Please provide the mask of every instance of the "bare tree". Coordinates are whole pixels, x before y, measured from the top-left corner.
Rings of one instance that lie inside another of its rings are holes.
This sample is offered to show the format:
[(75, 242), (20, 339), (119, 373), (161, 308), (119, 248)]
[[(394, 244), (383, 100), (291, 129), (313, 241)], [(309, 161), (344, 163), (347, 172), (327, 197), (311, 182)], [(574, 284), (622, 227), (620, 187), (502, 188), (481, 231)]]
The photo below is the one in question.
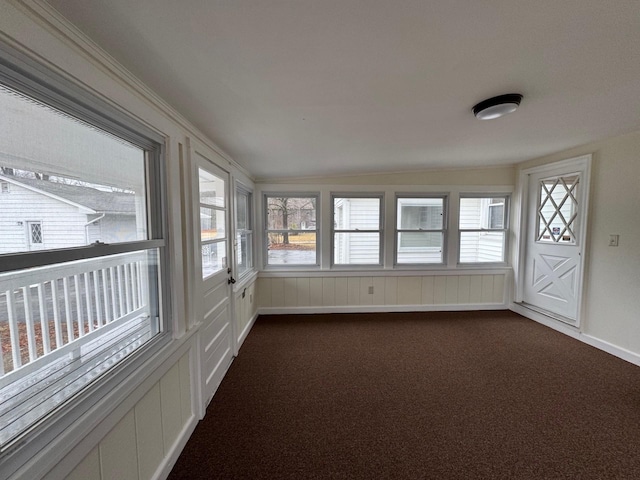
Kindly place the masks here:
[(269, 229), (284, 230), (282, 234), (283, 238), (282, 244), (290, 244), (290, 235), (289, 230), (291, 225), (293, 230), (301, 229), (302, 221), (307, 221), (305, 211), (311, 211), (315, 210), (315, 198), (301, 197), (269, 197), (268, 210), (276, 214), (274, 220), (273, 224), (269, 225)]
[[(269, 197), (269, 203), (268, 207), (270, 211), (274, 211), (279, 212), (282, 223), (281, 230), (288, 230), (289, 205), (290, 199), (289, 197)], [(283, 235), (283, 244), (289, 244), (289, 235), (286, 231)]]

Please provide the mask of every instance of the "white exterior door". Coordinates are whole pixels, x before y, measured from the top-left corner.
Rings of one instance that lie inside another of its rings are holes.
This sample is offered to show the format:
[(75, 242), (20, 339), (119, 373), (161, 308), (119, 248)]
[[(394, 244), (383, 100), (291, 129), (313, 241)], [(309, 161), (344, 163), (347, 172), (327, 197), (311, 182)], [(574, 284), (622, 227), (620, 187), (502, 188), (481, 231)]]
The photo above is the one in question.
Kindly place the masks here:
[(589, 180), (588, 176), (590, 157), (583, 158), (539, 168), (528, 172), (526, 202), (526, 224), (523, 241), (525, 250), (523, 274), (521, 278), (521, 300), (524, 305), (571, 324), (579, 324), (579, 311), (582, 289), (582, 276)]
[(225, 374), (233, 358), (233, 337), (232, 333), (230, 291), (230, 269), (231, 259), (229, 174), (215, 165), (198, 150), (194, 150), (192, 156), (194, 172), (194, 198), (195, 258), (196, 269), (195, 292), (195, 311), (196, 321), (201, 323), (200, 338), (201, 405), (203, 413)]

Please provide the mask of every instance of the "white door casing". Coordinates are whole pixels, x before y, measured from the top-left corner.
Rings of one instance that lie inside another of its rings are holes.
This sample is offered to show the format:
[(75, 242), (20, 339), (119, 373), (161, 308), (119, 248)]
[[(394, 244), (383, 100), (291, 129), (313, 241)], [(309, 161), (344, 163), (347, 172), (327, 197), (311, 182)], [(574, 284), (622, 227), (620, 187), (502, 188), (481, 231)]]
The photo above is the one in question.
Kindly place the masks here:
[(580, 309), (582, 297), (582, 283), (584, 264), (591, 155), (523, 171), (523, 177), (521, 182), (524, 220), (521, 230), (521, 247), (524, 253), (521, 259), (517, 301), (527, 308), (535, 310), (548, 316), (576, 326), (580, 324)]
[(195, 280), (194, 311), (196, 323), (200, 323), (199, 350), (199, 397), (200, 416), (203, 417), (207, 406), (225, 374), (233, 358), (232, 314), (230, 276), (231, 257), (230, 216), (230, 174), (213, 163), (205, 149), (192, 146), (191, 151), (193, 197)]

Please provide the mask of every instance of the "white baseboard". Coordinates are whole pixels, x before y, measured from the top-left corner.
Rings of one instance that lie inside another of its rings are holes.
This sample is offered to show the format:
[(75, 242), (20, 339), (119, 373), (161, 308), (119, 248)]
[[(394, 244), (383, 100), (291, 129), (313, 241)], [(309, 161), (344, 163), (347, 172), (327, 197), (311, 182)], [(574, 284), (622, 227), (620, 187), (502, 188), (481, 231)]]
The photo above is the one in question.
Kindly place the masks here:
[(190, 437), (198, 424), (198, 420), (196, 416), (192, 414), (188, 421), (184, 426), (178, 437), (173, 444), (161, 462), (151, 480), (166, 480)]
[(640, 367), (640, 355), (636, 353), (615, 345), (587, 334), (581, 334), (580, 338), (583, 342), (608, 353), (631, 363)]
[(484, 310), (508, 310), (507, 304), (501, 303), (492, 303), (490, 304), (464, 304), (434, 305), (395, 305), (373, 306), (354, 305), (350, 306), (325, 306), (303, 307), (263, 307), (258, 310), (259, 314), (264, 315), (287, 314), (313, 314), (336, 313), (374, 313), (397, 312), (457, 311)]
[(578, 328), (563, 322), (547, 316), (539, 312), (527, 308), (517, 303), (510, 304), (510, 310), (532, 320), (533, 320), (550, 328), (560, 332), (573, 338), (580, 339), (581, 334)]
[(631, 351), (592, 336), (582, 332), (577, 328), (529, 309), (518, 304), (512, 304), (509, 309), (525, 317), (537, 322), (580, 341), (631, 363), (640, 367), (640, 354)]

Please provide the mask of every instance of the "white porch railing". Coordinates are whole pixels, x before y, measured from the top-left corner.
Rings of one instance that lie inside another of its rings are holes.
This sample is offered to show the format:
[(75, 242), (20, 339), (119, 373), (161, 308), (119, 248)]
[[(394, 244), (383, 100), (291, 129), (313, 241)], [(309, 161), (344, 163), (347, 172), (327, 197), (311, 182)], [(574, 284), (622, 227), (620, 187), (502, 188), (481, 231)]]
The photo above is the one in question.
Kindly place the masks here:
[(147, 256), (145, 252), (134, 252), (9, 273), (0, 275), (0, 339), (2, 346), (0, 353), (0, 388), (18, 371), (27, 374), (62, 355), (70, 354), (77, 357), (83, 344), (95, 339), (101, 330), (106, 331), (132, 318), (149, 317)]

